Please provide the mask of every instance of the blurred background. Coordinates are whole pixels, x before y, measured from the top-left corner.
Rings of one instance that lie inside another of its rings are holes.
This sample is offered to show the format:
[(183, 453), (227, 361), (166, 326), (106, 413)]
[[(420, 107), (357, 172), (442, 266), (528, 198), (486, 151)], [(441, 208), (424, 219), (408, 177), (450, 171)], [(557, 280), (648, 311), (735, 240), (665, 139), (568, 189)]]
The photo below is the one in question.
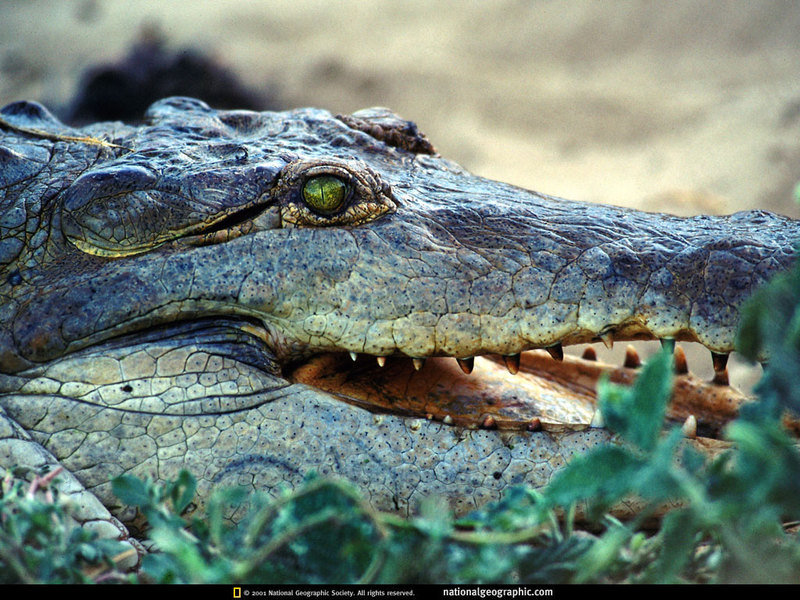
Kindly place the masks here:
[(488, 2), (403, 0), (370, 1), (144, 0), (4, 0), (0, 6), (0, 105), (23, 98), (41, 101), (69, 121), (135, 117), (98, 114), (96, 108), (122, 106), (149, 89), (163, 95), (192, 93), (222, 107), (226, 99), (256, 109), (280, 109), (312, 105), (343, 113), (374, 105), (388, 106), (421, 126), (440, 153), (479, 174), (558, 196), (683, 214), (732, 212), (757, 207), (800, 217), (794, 198), (800, 178), (800, 3), (790, 0), (717, 0), (713, 2), (621, 0), (612, 3), (581, 0), (500, 0)]

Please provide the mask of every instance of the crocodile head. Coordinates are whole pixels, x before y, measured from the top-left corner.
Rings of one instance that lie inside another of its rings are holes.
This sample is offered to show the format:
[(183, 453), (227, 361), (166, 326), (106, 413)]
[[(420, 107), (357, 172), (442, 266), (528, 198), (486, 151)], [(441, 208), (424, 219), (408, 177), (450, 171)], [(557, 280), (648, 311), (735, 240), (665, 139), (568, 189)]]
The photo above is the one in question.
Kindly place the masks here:
[[(163, 476), (187, 466), (210, 484), (225, 480), (269, 488), (311, 470), (343, 474), (343, 462), (370, 463), (381, 475), (349, 474), (385, 504), (406, 508), (422, 482), (469, 477), (473, 449), (460, 459), (459, 475), (442, 475), (443, 454), (467, 443), (459, 429), (393, 417), (380, 418), (337, 402), (342, 399), (390, 412), (447, 417), (451, 406), (468, 405), (456, 424), (485, 423), (486, 411), (502, 396), (527, 405), (511, 421), (528, 422), (541, 413), (529, 403), (552, 394), (573, 413), (575, 396), (563, 386), (543, 392), (534, 363), (520, 352), (541, 348), (560, 359), (562, 346), (585, 342), (642, 339), (688, 340), (703, 343), (719, 358), (731, 351), (740, 307), (756, 286), (790, 263), (796, 224), (765, 212), (685, 219), (557, 199), (478, 177), (437, 155), (415, 125), (379, 108), (337, 117), (316, 108), (277, 113), (213, 110), (201, 102), (175, 97), (152, 105), (141, 128), (102, 123), (79, 131), (64, 126), (37, 104), (12, 104), (1, 113), (2, 202), (0, 354), (5, 410), (93, 488), (102, 489), (115, 473), (138, 470)], [(549, 463), (564, 461), (554, 438), (516, 432)], [(529, 477), (509, 458), (489, 476), (505, 484)], [(479, 503), (483, 488), (472, 480), (453, 495), (468, 496), (467, 506)], [(487, 433), (485, 455), (514, 446), (499, 434)], [(481, 355), (497, 359), (478, 363), (487, 374), (463, 381)], [(412, 458), (425, 452), (438, 456), (434, 465)], [(397, 473), (413, 470), (412, 485)], [(419, 400), (418, 406), (402, 404), (407, 395)]]

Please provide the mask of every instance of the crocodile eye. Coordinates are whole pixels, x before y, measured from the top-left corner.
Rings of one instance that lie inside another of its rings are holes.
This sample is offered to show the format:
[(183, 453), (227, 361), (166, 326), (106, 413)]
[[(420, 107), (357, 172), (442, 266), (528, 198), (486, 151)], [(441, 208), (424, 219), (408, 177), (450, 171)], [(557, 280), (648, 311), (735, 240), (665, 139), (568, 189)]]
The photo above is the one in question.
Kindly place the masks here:
[(388, 185), (383, 183), (378, 174), (362, 163), (354, 160), (349, 162), (326, 160), (297, 160), (285, 166), (270, 192), (270, 201), (278, 206), (281, 225), (285, 227), (308, 227), (357, 226), (371, 221), (396, 210), (397, 206)]
[(348, 190), (348, 186), (344, 181), (337, 177), (329, 175), (320, 175), (311, 178), (306, 181), (302, 189), (303, 198), (308, 206), (319, 213), (326, 214), (331, 214), (339, 210), (344, 204)]

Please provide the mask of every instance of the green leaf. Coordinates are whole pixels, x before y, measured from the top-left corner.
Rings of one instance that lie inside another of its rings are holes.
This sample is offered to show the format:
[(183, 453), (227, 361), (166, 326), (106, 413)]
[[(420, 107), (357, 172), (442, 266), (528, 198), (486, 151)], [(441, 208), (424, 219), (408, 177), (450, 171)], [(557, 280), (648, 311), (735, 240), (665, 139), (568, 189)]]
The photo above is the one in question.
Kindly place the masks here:
[(576, 582), (583, 583), (597, 580), (606, 572), (610, 570), (613, 564), (618, 561), (622, 548), (632, 537), (632, 531), (623, 525), (614, 522), (608, 531), (588, 549), (579, 561), (576, 576)]
[(457, 520), (455, 526), (463, 528), (485, 529), (495, 531), (510, 532), (536, 526), (544, 522), (551, 522), (553, 517), (543, 500), (542, 494), (538, 491), (527, 486), (518, 485), (507, 488), (499, 501), (491, 502), (480, 509), (473, 511), (468, 515)]
[(584, 500), (591, 500), (601, 507), (606, 508), (632, 491), (632, 485), (645, 463), (622, 447), (610, 445), (601, 447), (590, 453), (576, 457), (553, 480), (544, 492), (545, 499), (552, 506), (568, 506)]
[(665, 516), (662, 525), (660, 534), (661, 550), (655, 561), (652, 562), (648, 570), (647, 577), (650, 581), (663, 583), (670, 582), (676, 579), (690, 561), (695, 542), (695, 533), (699, 528), (696, 512), (692, 510), (682, 509), (675, 509)]
[(120, 475), (112, 480), (112, 489), (115, 495), (126, 505), (137, 507), (141, 507), (149, 505), (152, 501), (146, 482), (132, 475)]
[(615, 385), (603, 379), (598, 386), (599, 403), (604, 422), (609, 429), (619, 434), (624, 440), (645, 451), (651, 451), (655, 446), (662, 430), (665, 411), (671, 396), (673, 374), (672, 353), (663, 351), (649, 360), (631, 388)]
[(181, 470), (177, 478), (169, 488), (169, 494), (172, 501), (175, 513), (179, 515), (183, 513), (192, 501), (195, 495), (197, 483), (195, 478), (186, 470)]

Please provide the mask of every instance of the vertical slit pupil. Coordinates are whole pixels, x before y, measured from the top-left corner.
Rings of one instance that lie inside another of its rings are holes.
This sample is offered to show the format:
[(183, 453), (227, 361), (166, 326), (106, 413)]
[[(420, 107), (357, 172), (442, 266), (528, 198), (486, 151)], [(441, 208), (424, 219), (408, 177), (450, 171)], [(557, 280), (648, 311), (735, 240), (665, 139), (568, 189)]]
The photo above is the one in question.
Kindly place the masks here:
[(330, 213), (339, 209), (342, 205), (346, 196), (347, 186), (340, 178), (328, 175), (321, 175), (309, 179), (303, 186), (303, 196), (305, 201), (309, 207), (319, 212), (326, 213)]

